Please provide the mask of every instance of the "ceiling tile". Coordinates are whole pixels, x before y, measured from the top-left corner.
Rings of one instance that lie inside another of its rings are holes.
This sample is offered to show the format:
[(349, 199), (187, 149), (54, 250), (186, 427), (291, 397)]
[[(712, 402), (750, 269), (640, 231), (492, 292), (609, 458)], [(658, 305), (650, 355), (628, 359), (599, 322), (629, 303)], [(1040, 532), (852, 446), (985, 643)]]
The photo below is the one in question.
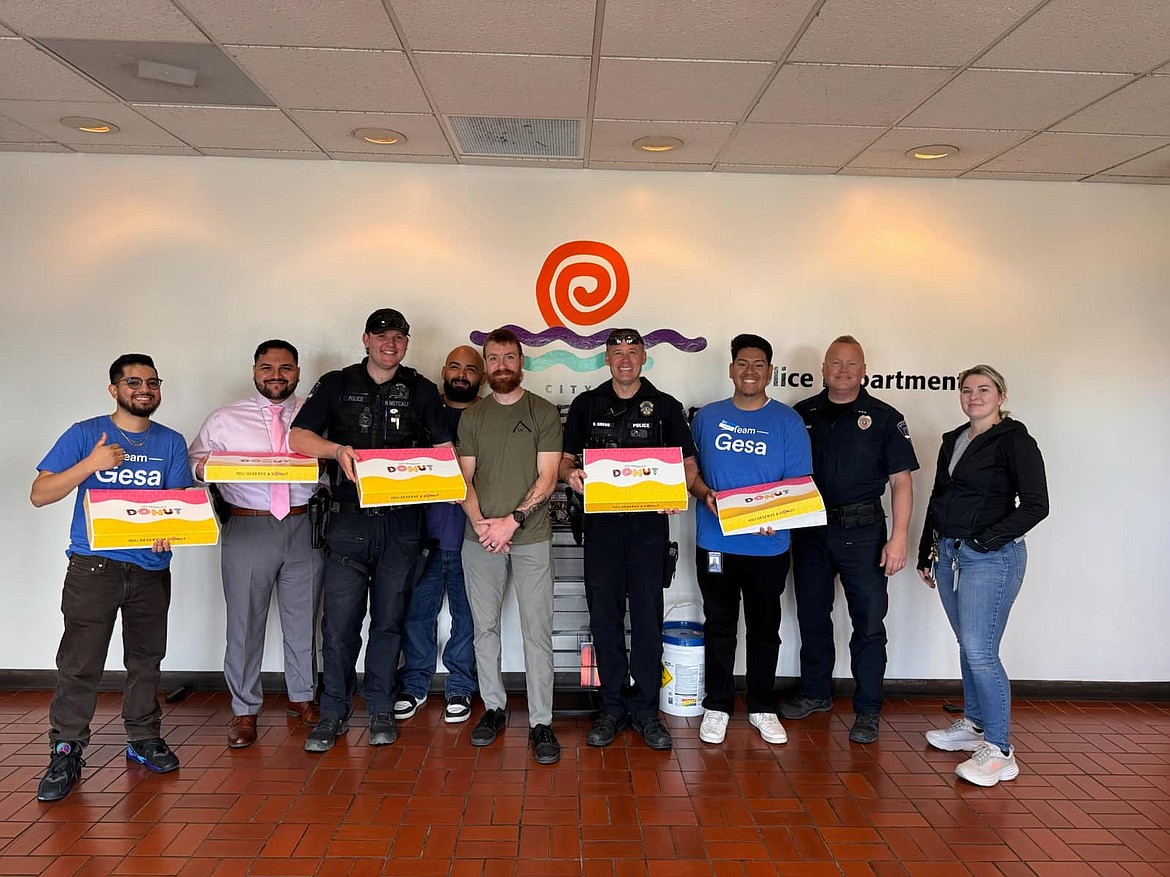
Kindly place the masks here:
[(966, 173), (961, 179), (1031, 181), (1062, 182), (1077, 181), (1082, 179), (1085, 175), (1074, 173), (1049, 173), (1003, 172), (994, 172), (978, 170)]
[(1130, 77), (1109, 74), (1041, 73), (1010, 71), (968, 70), (961, 74), (905, 119), (902, 125), (920, 127), (1034, 130), (1042, 129), (1124, 84)]
[[(4, 115), (0, 115), (0, 142), (14, 142), (25, 143), (49, 140), (30, 128), (23, 125), (14, 119)], [(4, 112), (3, 104), (0, 100), (0, 113)]]
[(437, 104), (436, 110), (446, 115), (493, 115), (544, 118), (582, 118), (586, 115), (590, 62), (588, 58), (545, 56), (432, 53), (419, 52), (415, 56), (421, 75)]
[(187, 11), (217, 42), (274, 46), (296, 46), (387, 49), (400, 49), (400, 41), (380, 0), (331, 0), (327, 3), (308, 3), (291, 0), (181, 0)]
[(1170, 4), (1163, 0), (1053, 0), (978, 60), (978, 66), (1026, 69), (1113, 72), (1144, 72), (1165, 60), (1170, 50)]
[[(1028, 132), (936, 129), (897, 128), (887, 132), (851, 162), (849, 167), (881, 168), (915, 170), (934, 168), (962, 171), (973, 167), (989, 159), (1022, 140)], [(959, 147), (959, 153), (944, 158), (926, 161), (905, 156), (907, 151), (923, 145), (944, 144)]]
[[(202, 105), (271, 106), (272, 102), (219, 46), (208, 44), (63, 39), (45, 39), (43, 45), (126, 101)], [(194, 73), (194, 86), (139, 76), (139, 65), (144, 62), (153, 62), (186, 69)]]
[(1129, 176), (1106, 174), (1100, 174), (1086, 179), (1085, 182), (1127, 183), (1132, 184), (1155, 185), (1170, 185), (1170, 177), (1157, 177)]
[(1121, 164), (1106, 171), (1104, 175), (1116, 175), (1150, 177), (1170, 177), (1170, 146), (1167, 146)]
[[(614, 121), (598, 120), (593, 124), (589, 159), (594, 163), (601, 160), (650, 163), (711, 163), (735, 131), (734, 124)], [(633, 141), (642, 136), (675, 136), (683, 141), (683, 147), (668, 152), (651, 155), (633, 146)]]
[(958, 66), (969, 62), (1036, 5), (1035, 0), (925, 0), (827, 0), (791, 55), (789, 60), (871, 64)]
[(923, 178), (956, 178), (963, 173), (963, 169), (873, 167), (855, 166), (851, 164), (839, 171), (839, 175), (846, 176), (910, 177)]
[(392, 4), (408, 44), (416, 50), (488, 53), (527, 53), (590, 56), (592, 51), (596, 0), (509, 0), (505, 2), (484, 2), (480, 0), (393, 0)]
[(720, 157), (721, 162), (736, 164), (813, 166), (817, 167), (834, 166), (839, 167), (847, 162), (879, 136), (883, 129), (878, 127), (852, 127), (764, 124), (749, 123), (742, 126), (729, 146)]
[(0, 37), (8, 36), (12, 36), (13, 32), (4, 26), (0, 25)]
[(22, 40), (0, 40), (0, 87), (4, 98), (20, 100), (72, 100), (102, 102), (116, 102), (116, 98), (91, 83), (48, 54), (39, 50), (29, 43)]
[(46, 142), (20, 143), (12, 143), (0, 142), (0, 152), (38, 152), (71, 153), (71, 149), (58, 143)]
[(233, 46), (226, 49), (253, 78), (281, 106), (287, 108), (384, 111), (389, 112), (428, 112), (430, 107), (403, 52), (301, 48), (277, 48)]
[(264, 159), (313, 160), (327, 160), (328, 156), (319, 151), (299, 150), (276, 150), (254, 149), (224, 148), (207, 148), (202, 150), (203, 154), (207, 156), (241, 158)]
[[(186, 145), (127, 106), (120, 104), (99, 104), (75, 102), (21, 101), (0, 100), (0, 112), (37, 131), (53, 141), (69, 144), (102, 144), (182, 147)], [(120, 129), (117, 133), (105, 134), (87, 133), (61, 123), (60, 119), (68, 116), (84, 116), (95, 117), (117, 125)]]
[(461, 157), (460, 164), (502, 167), (532, 167), (555, 168), (582, 168), (584, 163), (582, 158), (534, 158), (474, 155)]
[(99, 143), (91, 143), (81, 144), (70, 144), (70, 148), (77, 152), (86, 153), (109, 154), (160, 155), (172, 155), (197, 157), (202, 154), (193, 148), (185, 146), (160, 146), (126, 145)]
[(837, 166), (828, 167), (808, 166), (760, 165), (730, 164), (719, 164), (714, 170), (721, 172), (771, 174), (814, 175), (834, 175), (838, 170)]
[[(451, 150), (437, 120), (431, 115), (340, 113), (302, 110), (289, 113), (321, 148), (331, 153), (344, 152), (366, 152), (377, 154), (452, 155)], [(406, 136), (406, 142), (392, 146), (381, 146), (356, 139), (352, 135), (353, 130), (365, 127), (388, 128)]]
[(279, 110), (267, 108), (207, 107), (151, 105), (135, 105), (135, 109), (182, 140), (198, 148), (274, 149), (313, 150), (317, 147)]
[(750, 115), (750, 121), (800, 124), (891, 125), (912, 110), (952, 75), (953, 71), (940, 68), (922, 68), (785, 64)]
[(332, 152), (331, 157), (337, 160), (374, 162), (409, 163), (443, 164), (452, 165), (457, 163), (454, 156), (421, 155), (403, 154), (383, 154), (340, 152)]
[(1093, 174), (1163, 145), (1168, 141), (1165, 137), (1059, 133), (1042, 133), (979, 167), (984, 171), (1002, 171)]
[(602, 58), (600, 64), (595, 109), (595, 116), (612, 119), (646, 119), (692, 121), (737, 121), (747, 109), (774, 65), (761, 63), (706, 61), (642, 60)]
[(664, 163), (609, 161), (595, 161), (590, 163), (589, 168), (595, 170), (619, 170), (652, 171), (694, 172), (705, 172), (710, 170), (709, 164), (703, 163)]
[(45, 0), (0, 0), (0, 19), (27, 36), (38, 38), (63, 38), (192, 42), (207, 42), (207, 37), (168, 0)]
[(1147, 76), (1125, 87), (1070, 117), (1054, 128), (1059, 131), (1102, 133), (1170, 134), (1170, 76)]
[(706, 0), (700, 3), (679, 3), (675, 0), (607, 0), (601, 50), (603, 55), (645, 58), (677, 58), (743, 60), (777, 60), (795, 36), (813, 5), (813, 0), (796, 0), (780, 4), (766, 0)]

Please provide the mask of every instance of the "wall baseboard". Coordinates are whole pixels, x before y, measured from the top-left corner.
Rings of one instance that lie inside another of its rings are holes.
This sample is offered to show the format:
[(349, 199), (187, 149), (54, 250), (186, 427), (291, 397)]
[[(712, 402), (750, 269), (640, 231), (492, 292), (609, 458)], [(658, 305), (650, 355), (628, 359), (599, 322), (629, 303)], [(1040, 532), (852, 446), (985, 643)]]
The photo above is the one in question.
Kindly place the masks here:
[[(1036, 680), (1012, 680), (1013, 698), (1017, 700), (1077, 700), (1170, 701), (1170, 682), (1062, 681)], [(913, 697), (950, 698), (961, 697), (961, 682), (953, 679), (886, 679), (884, 686), (885, 697)], [(192, 691), (225, 691), (226, 687), (222, 674), (214, 671), (167, 671), (162, 674), (160, 689), (176, 701)], [(51, 690), (55, 686), (56, 672), (52, 670), (0, 670), (0, 690)], [(557, 711), (572, 712), (585, 708), (594, 698), (595, 691), (580, 688), (575, 674), (558, 673), (556, 677), (558, 708), (563, 701), (566, 708)], [(125, 671), (106, 671), (99, 690), (118, 691), (123, 688)], [(265, 691), (278, 693), (284, 690), (283, 673), (267, 672), (261, 675)], [(524, 673), (504, 673), (505, 684), (508, 692), (524, 692)], [(838, 679), (834, 681), (834, 696), (852, 695), (852, 680)], [(798, 680), (793, 677), (778, 677), (777, 683), (781, 693), (794, 690)], [(432, 681), (432, 691), (442, 691), (446, 674), (436, 673)], [(743, 677), (737, 677), (737, 688), (743, 691)], [(568, 706), (582, 699), (585, 705), (578, 707)]]

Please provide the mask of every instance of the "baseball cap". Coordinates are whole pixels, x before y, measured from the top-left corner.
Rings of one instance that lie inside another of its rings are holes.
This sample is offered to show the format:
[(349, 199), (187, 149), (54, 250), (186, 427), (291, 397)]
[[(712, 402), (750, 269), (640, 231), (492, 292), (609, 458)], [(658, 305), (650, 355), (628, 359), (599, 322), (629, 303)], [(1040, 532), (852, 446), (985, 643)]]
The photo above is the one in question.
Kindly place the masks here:
[(613, 346), (624, 343), (631, 344), (644, 345), (644, 341), (641, 335), (637, 330), (630, 328), (614, 328), (609, 334), (606, 340), (606, 346)]
[(378, 334), (390, 330), (398, 330), (409, 336), (410, 332), (410, 327), (404, 316), (399, 311), (389, 308), (375, 310), (368, 318), (365, 325), (365, 332), (371, 334)]

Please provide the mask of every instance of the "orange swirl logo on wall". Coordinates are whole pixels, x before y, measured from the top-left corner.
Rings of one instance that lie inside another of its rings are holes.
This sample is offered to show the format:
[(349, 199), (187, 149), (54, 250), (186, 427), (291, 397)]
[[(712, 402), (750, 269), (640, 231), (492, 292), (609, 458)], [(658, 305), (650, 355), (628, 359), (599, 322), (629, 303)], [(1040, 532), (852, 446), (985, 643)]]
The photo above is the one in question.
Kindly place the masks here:
[(565, 243), (555, 248), (544, 261), (536, 282), (536, 298), (542, 316), (549, 327), (572, 325), (591, 326), (602, 323), (614, 316), (627, 302), (630, 289), (629, 271), (625, 260), (617, 250), (605, 243), (580, 240)]

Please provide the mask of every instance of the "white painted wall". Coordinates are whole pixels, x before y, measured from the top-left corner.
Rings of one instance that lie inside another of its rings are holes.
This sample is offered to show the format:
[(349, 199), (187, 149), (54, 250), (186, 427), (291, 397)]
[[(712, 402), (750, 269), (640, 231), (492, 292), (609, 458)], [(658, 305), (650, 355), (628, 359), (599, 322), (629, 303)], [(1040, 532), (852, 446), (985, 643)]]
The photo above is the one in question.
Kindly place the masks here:
[[(815, 373), (828, 340), (849, 331), (864, 341), (871, 371), (946, 374), (985, 360), (1006, 373), (1012, 410), (1036, 435), (1047, 460), (1053, 513), (1029, 538), (1030, 566), (1002, 649), (1010, 674), (1019, 679), (1151, 681), (1170, 680), (1170, 652), (1161, 647), (1170, 605), (1160, 550), (1168, 522), (1165, 441), (1170, 425), (1163, 384), (1169, 370), (1170, 188), (1114, 185), (563, 171), (214, 159), (0, 154), (0, 273), (4, 311), (0, 364), (7, 381), (0, 461), (0, 591), (6, 604), (0, 647), (2, 668), (51, 668), (61, 627), (58, 605), (71, 501), (34, 511), (26, 499), (36, 463), (70, 422), (110, 410), (104, 375), (111, 359), (130, 349), (153, 353), (166, 383), (159, 420), (191, 437), (208, 410), (250, 391), (250, 353), (259, 339), (282, 335), (300, 346), (306, 391), (317, 374), (359, 359), (363, 318), (377, 306), (397, 306), (414, 326), (408, 362), (434, 377), (447, 350), (475, 331), (507, 323), (543, 329), (533, 292), (538, 269), (552, 247), (579, 238), (605, 241), (624, 253), (633, 279), (630, 300), (614, 322), (708, 337), (711, 347), (697, 355), (654, 347), (651, 378), (690, 406), (728, 395), (726, 343), (739, 331), (760, 331), (776, 345), (776, 366)], [(222, 661), (223, 617), (216, 549), (185, 549), (176, 558), (168, 670), (216, 670)], [(908, 569), (891, 581), (890, 678), (956, 678), (958, 653), (936, 597)], [(922, 463), (911, 541), (916, 541), (941, 431), (961, 422), (957, 398), (948, 392), (880, 392), (907, 415)], [(695, 599), (690, 516), (676, 523), (687, 560), (667, 600)], [(560, 368), (529, 376), (528, 387), (565, 403), (561, 384), (597, 382)], [(796, 675), (798, 634), (788, 593), (780, 673)], [(846, 628), (840, 627), (838, 675), (848, 675)], [(507, 642), (506, 669), (522, 669), (519, 642)], [(280, 669), (279, 642), (271, 636), (265, 669)], [(774, 395), (792, 403), (808, 392), (784, 389)], [(121, 666), (117, 640), (108, 666)]]

